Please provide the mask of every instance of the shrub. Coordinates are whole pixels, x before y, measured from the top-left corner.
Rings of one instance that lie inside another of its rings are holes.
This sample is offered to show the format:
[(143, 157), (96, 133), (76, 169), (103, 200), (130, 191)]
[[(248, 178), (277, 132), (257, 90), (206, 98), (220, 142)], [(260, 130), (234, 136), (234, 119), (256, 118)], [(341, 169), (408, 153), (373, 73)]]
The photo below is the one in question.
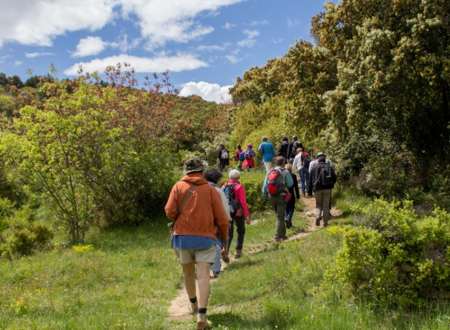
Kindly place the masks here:
[(35, 219), (35, 213), (28, 208), (24, 208), (18, 211), (10, 218), (5, 221), (6, 229), (0, 232), (0, 254), (4, 257), (11, 258), (15, 255), (30, 255), (34, 249), (47, 243), (54, 236), (52, 231), (46, 226), (38, 223)]
[(433, 215), (420, 219), (412, 207), (412, 202), (388, 202), (384, 200), (377, 200), (364, 207), (358, 206), (353, 209), (359, 219), (364, 226), (349, 230), (345, 233), (343, 247), (338, 253), (335, 263), (327, 273), (326, 278), (336, 280), (350, 287), (353, 292), (359, 296), (368, 296), (385, 305), (421, 306), (425, 304), (427, 299), (450, 298), (450, 255), (447, 251), (450, 244), (450, 214), (439, 209), (435, 210)]
[(241, 172), (241, 176), (240, 181), (243, 185), (245, 189), (247, 202), (248, 206), (250, 212), (254, 212), (264, 210), (268, 208), (269, 206), (268, 202), (264, 198), (262, 192), (262, 188), (264, 181), (265, 176), (265, 172)]

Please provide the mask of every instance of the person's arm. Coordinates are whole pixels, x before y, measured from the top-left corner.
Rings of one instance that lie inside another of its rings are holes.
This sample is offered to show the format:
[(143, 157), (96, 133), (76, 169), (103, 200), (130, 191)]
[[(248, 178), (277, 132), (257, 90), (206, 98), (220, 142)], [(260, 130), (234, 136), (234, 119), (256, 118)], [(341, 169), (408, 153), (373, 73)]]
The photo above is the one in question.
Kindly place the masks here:
[(299, 171), (297, 170), (297, 166), (299, 159), (298, 154), (294, 159), (294, 161), (292, 165), (292, 170), (295, 171)]
[(254, 150), (252, 149), (250, 149), (250, 153), (251, 157), (256, 157), (256, 154)]
[(262, 144), (258, 147), (258, 151), (261, 152), (263, 149), (263, 145)]
[(243, 185), (241, 184), (235, 186), (235, 192), (236, 196), (240, 203), (244, 211), (244, 215), (245, 217), (249, 217), (249, 213), (248, 208), (246, 201), (245, 191)]
[(312, 196), (313, 186), (313, 182), (315, 182), (316, 171), (312, 170), (310, 173), (310, 177), (308, 181), (308, 188), (307, 186), (308, 195)]
[(296, 196), (297, 200), (298, 199), (300, 198), (300, 194), (298, 185), (297, 176), (295, 175), (293, 175), (294, 188), (294, 192)]
[(291, 175), (289, 171), (286, 170), (285, 181), (286, 187), (288, 187), (289, 188), (293, 186), (293, 180)]
[(227, 198), (225, 195), (225, 194), (220, 188), (220, 191), (218, 191), (222, 201), (223, 206), (227, 215), (228, 215), (228, 220), (231, 221), (232, 219), (230, 212), (228, 199)]
[(268, 199), (268, 192), (267, 188), (268, 184), (268, 177), (269, 173), (267, 173), (264, 181), (262, 189), (263, 197), (266, 199)]
[(291, 150), (291, 143), (288, 144), (287, 153), (287, 158), (289, 159), (290, 158)]
[(165, 207), (166, 216), (172, 221), (176, 219), (178, 215), (179, 202), (178, 204), (179, 199), (178, 184), (175, 184), (172, 189)]
[(223, 206), (222, 201), (218, 192), (212, 187), (211, 195), (211, 199), (214, 221), (218, 228), (222, 239), (221, 246), (227, 245), (226, 241), (222, 240), (227, 237), (228, 233), (228, 217)]

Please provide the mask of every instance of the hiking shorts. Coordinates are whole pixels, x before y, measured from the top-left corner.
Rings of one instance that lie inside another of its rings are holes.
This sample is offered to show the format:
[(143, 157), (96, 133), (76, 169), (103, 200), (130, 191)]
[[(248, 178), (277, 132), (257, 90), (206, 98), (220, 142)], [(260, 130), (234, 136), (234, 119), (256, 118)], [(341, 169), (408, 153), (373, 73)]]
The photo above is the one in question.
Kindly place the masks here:
[(181, 264), (188, 264), (193, 261), (198, 262), (203, 262), (207, 263), (214, 264), (216, 255), (216, 249), (214, 244), (208, 248), (204, 249), (180, 249), (173, 246), (174, 251), (178, 258)]

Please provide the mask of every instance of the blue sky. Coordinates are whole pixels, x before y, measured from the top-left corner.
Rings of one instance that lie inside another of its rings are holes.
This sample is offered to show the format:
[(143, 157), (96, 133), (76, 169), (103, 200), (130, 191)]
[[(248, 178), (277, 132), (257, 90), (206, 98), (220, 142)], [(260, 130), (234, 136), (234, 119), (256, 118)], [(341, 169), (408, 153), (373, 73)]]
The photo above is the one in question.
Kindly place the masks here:
[(126, 61), (136, 69), (138, 79), (142, 82), (145, 75), (170, 69), (172, 82), (181, 90), (181, 95), (197, 94), (208, 100), (217, 102), (228, 97), (227, 90), (248, 69), (255, 66), (262, 66), (270, 59), (284, 55), (296, 39), (310, 40), (310, 22), (312, 17), (323, 10), (324, 0), (75, 0), (0, 0), (0, 72), (21, 77), (24, 82), (27, 78), (25, 72), (29, 67), (37, 75), (47, 74), (51, 62), (59, 70), (58, 77), (63, 78), (76, 76), (77, 67), (81, 63), (87, 72), (103, 71), (106, 66)]

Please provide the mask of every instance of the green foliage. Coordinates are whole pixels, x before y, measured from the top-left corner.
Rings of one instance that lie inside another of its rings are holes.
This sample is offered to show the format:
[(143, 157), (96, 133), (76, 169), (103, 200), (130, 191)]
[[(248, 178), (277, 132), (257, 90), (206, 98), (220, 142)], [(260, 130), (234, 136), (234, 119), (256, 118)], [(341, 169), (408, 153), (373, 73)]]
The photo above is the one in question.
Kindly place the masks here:
[(327, 272), (327, 279), (331, 281), (338, 281), (349, 288), (361, 298), (366, 296), (382, 305), (426, 306), (428, 299), (449, 298), (450, 289), (450, 275), (449, 256), (447, 252), (450, 242), (450, 214), (439, 209), (435, 210), (433, 215), (420, 219), (413, 209), (411, 202), (395, 202), (389, 203), (383, 200), (377, 200), (366, 206), (357, 206), (353, 210), (364, 227), (347, 230), (344, 236), (344, 245), (338, 253), (335, 265)]
[(6, 219), (0, 219), (0, 255), (4, 257), (11, 258), (18, 255), (27, 255), (31, 254), (33, 250), (48, 243), (48, 241), (54, 237), (53, 232), (46, 226), (39, 223), (35, 220), (35, 212), (26, 207), (18, 211), (16, 211), (14, 215)]
[(262, 187), (264, 182), (265, 176), (265, 172), (246, 172), (242, 171), (241, 174), (240, 181), (245, 188), (246, 198), (249, 210), (251, 212), (261, 211), (269, 208), (270, 206), (268, 202), (264, 198), (262, 192)]

